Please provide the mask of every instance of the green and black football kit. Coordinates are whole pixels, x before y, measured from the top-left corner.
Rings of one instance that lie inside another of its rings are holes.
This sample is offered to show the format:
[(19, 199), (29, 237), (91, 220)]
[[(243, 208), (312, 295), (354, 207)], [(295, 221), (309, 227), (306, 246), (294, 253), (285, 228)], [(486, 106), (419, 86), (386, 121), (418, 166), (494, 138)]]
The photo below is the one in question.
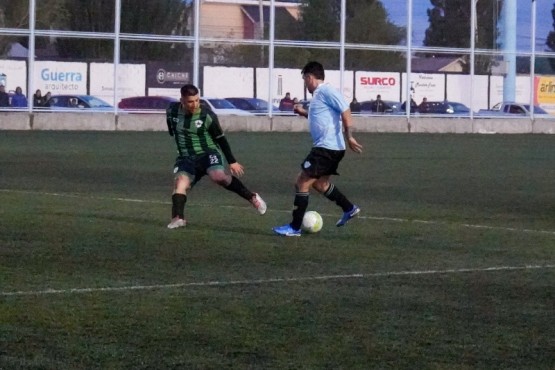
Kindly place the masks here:
[(221, 127), (217, 116), (211, 111), (201, 107), (196, 112), (192, 114), (182, 109), (181, 104), (176, 102), (171, 104), (167, 110), (167, 122), (169, 134), (174, 137), (177, 147), (178, 156), (174, 168), (175, 175), (186, 173), (191, 180), (192, 184), (196, 183), (206, 174), (209, 169), (225, 169), (226, 163), (235, 163), (236, 161)]
[[(169, 134), (175, 138), (178, 154), (174, 167), (174, 177), (185, 175), (191, 180), (191, 187), (211, 170), (225, 170), (226, 165), (236, 163), (228, 142), (225, 137), (216, 114), (210, 110), (201, 107), (192, 114), (182, 108), (180, 103), (170, 103), (166, 115)], [(246, 188), (242, 182), (235, 176), (231, 176), (231, 182), (227, 184), (220, 184), (226, 189), (237, 194), (252, 203), (254, 198), (258, 203), (257, 195)], [(175, 193), (172, 197), (172, 219), (176, 217), (184, 220), (184, 208), (188, 195)]]

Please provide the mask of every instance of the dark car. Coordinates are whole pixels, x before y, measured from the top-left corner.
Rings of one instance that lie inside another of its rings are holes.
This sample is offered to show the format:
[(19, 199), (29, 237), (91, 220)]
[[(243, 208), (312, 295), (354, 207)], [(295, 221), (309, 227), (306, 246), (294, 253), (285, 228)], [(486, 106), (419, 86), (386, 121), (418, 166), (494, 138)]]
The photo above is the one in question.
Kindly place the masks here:
[(175, 98), (164, 96), (137, 96), (124, 98), (118, 103), (118, 108), (122, 110), (166, 110), (170, 103), (175, 102), (179, 102), (179, 100)]
[(418, 108), (419, 113), (424, 114), (447, 114), (466, 115), (470, 115), (470, 109), (462, 103), (447, 101), (426, 101), (428, 102), (421, 103)]
[[(233, 104), (236, 108), (244, 110), (253, 113), (253, 114), (264, 115), (269, 113), (269, 103), (263, 99), (255, 98), (246, 98), (233, 97), (229, 98), (224, 98)], [(277, 106), (272, 106), (272, 111), (276, 113), (280, 113), (281, 112)]]
[[(382, 100), (385, 106), (385, 110), (383, 113), (387, 114), (396, 113), (400, 111), (401, 103), (396, 101)], [(361, 109), (360, 112), (362, 114), (376, 113), (375, 100), (364, 101), (360, 102)]]
[(107, 110), (112, 110), (114, 107), (103, 100), (91, 95), (53, 95), (48, 102), (48, 106), (52, 109), (84, 109)]

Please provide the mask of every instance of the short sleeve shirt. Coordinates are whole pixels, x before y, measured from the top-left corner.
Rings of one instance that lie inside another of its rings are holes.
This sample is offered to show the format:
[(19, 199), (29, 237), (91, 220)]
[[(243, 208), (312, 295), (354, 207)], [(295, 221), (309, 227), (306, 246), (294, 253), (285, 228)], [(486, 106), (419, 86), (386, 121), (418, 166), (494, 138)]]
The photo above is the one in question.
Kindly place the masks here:
[(220, 149), (214, 140), (224, 135), (217, 116), (212, 111), (201, 108), (192, 114), (185, 112), (179, 107), (176, 117), (170, 106), (167, 113), (169, 119), (173, 130), (178, 152), (180, 156), (188, 156), (195, 157)]
[(349, 105), (339, 91), (326, 82), (319, 85), (313, 93), (313, 97), (310, 104), (308, 117), (309, 127), (313, 142), (313, 147), (319, 147), (334, 150), (345, 150), (346, 146), (342, 131), (341, 113), (349, 109)]

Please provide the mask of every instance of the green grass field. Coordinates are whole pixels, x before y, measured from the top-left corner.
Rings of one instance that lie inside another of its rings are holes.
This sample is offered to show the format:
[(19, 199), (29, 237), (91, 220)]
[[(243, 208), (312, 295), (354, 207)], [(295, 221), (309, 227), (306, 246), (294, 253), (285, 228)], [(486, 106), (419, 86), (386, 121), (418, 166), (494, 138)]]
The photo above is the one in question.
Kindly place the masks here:
[(292, 239), (272, 235), (271, 227), (289, 222), (294, 192), (293, 183), (300, 164), (311, 144), (307, 133), (232, 133), (227, 136), (238, 160), (246, 166), (245, 184), (265, 198), (270, 210), (262, 218), (246, 201), (204, 179), (190, 194), (186, 210), (188, 227), (168, 231), (174, 150), (173, 140), (165, 133), (18, 132), (4, 131), (0, 133), (0, 369), (551, 369), (555, 366), (555, 135), (461, 135), (357, 134), (366, 151), (362, 155), (347, 153), (334, 183), (363, 209), (360, 217), (341, 229), (334, 226), (341, 211), (322, 196), (312, 195), (309, 208), (324, 215), (324, 228), (320, 233)]

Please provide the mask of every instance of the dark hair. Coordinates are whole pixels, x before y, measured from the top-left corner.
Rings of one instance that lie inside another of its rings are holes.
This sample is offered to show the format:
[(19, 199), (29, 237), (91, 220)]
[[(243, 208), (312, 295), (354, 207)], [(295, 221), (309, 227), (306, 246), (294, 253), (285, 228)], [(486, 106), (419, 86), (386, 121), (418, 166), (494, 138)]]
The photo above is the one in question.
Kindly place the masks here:
[(325, 79), (324, 67), (320, 63), (315, 61), (311, 61), (305, 65), (301, 72), (302, 75), (308, 74), (312, 74), (316, 79), (323, 80)]
[(199, 94), (199, 89), (195, 86), (191, 84), (187, 84), (183, 86), (182, 87), (180, 91), (182, 97), (195, 96)]

